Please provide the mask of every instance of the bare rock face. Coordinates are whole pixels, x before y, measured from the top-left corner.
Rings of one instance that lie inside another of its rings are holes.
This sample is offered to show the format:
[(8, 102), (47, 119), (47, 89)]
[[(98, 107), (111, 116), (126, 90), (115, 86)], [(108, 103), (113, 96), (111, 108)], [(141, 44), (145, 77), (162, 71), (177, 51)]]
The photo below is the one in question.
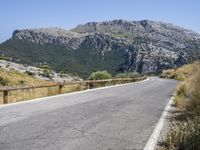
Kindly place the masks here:
[(35, 29), (31, 30), (24, 29), (26, 30), (17, 30), (13, 32), (13, 39), (26, 40), (30, 41), (34, 43), (41, 44), (55, 44), (65, 46), (74, 49), (78, 48), (85, 38), (84, 34), (80, 34), (75, 32), (69, 31), (59, 28), (43, 28), (39, 29)]
[[(109, 56), (111, 63), (108, 65), (114, 66), (110, 71), (114, 72), (119, 71), (123, 72), (132, 71), (136, 71), (142, 74), (150, 72), (156, 72), (164, 69), (177, 67), (192, 61), (200, 59), (200, 34), (194, 32), (171, 24), (147, 20), (137, 21), (113, 20), (114, 21), (94, 22), (90, 22), (83, 25), (79, 25), (71, 30), (69, 31), (59, 28), (49, 28), (16, 30), (10, 40), (16, 40), (27, 41), (36, 44), (43, 45), (47, 44), (56, 45), (63, 47), (66, 49), (74, 50), (75, 54), (77, 50), (81, 55), (85, 56), (83, 49), (87, 49), (90, 52), (96, 51), (101, 58), (101, 64), (96, 63), (96, 65), (106, 69), (105, 64), (109, 61), (104, 61), (107, 54), (120, 56), (121, 57)], [(73, 63), (68, 61), (60, 63), (66, 63), (73, 64), (81, 58), (73, 54), (74, 58)], [(96, 59), (97, 56), (89, 55), (84, 59)], [(116, 61), (114, 58), (120, 59), (120, 63), (116, 66)], [(88, 67), (92, 70), (95, 70), (95, 68)], [(82, 61), (87, 63), (87, 60)], [(54, 64), (57, 64), (55, 60)]]

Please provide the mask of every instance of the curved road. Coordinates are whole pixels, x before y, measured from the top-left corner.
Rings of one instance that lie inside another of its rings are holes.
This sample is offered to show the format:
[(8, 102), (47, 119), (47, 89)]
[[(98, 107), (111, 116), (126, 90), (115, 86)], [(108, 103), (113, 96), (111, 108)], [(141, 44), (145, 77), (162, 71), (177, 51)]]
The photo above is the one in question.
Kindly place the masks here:
[(134, 83), (102, 89), (93, 90), (72, 94), (65, 94), (60, 96), (56, 96), (37, 101), (31, 101), (19, 104), (0, 106), (0, 150), (130, 150), (143, 149), (146, 144), (166, 106), (174, 92), (177, 82), (173, 80), (168, 80), (152, 77), (147, 81)]

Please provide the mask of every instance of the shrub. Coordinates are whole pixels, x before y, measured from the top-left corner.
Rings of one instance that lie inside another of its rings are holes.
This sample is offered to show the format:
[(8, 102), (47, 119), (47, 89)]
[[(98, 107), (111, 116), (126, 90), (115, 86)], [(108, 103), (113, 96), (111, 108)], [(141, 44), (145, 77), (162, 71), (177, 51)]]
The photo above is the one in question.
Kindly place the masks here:
[(19, 80), (19, 85), (25, 85), (26, 81), (22, 80)]
[(126, 73), (120, 73), (116, 75), (116, 78), (133, 78), (141, 76), (138, 74), (140, 73), (134, 72), (128, 72)]
[(41, 70), (42, 69), (51, 70), (51, 66), (50, 66), (47, 64), (44, 64), (40, 65)]
[(43, 76), (49, 78), (51, 77), (51, 70), (44, 69), (42, 75)]
[(90, 80), (98, 80), (107, 79), (111, 79), (112, 77), (112, 75), (106, 71), (96, 71), (98, 72), (93, 72), (89, 77)]
[(0, 85), (5, 86), (7, 86), (9, 84), (9, 80), (5, 78), (0, 77)]
[(26, 75), (27, 74), (30, 76), (34, 76), (35, 74), (35, 73), (28, 71), (26, 71)]
[(0, 60), (10, 61), (11, 59), (11, 58), (4, 56), (0, 56)]

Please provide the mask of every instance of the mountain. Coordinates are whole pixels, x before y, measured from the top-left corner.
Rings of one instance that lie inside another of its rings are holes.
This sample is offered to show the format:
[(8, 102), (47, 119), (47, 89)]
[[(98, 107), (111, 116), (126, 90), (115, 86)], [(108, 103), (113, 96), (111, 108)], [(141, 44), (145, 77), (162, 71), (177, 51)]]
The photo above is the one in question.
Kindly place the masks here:
[(80, 25), (68, 31), (60, 28), (48, 28), (32, 29), (18, 30), (14, 31), (12, 37), (0, 45), (0, 54), (13, 58), (13, 61), (18, 61), (22, 63), (36, 66), (44, 62), (57, 71), (64, 71), (79, 75), (82, 77), (87, 77), (91, 72), (99, 70), (107, 70), (112, 73), (134, 71), (143, 74), (153, 72), (159, 72), (164, 69), (175, 68), (193, 61), (200, 59), (200, 34), (194, 32), (171, 24), (147, 20), (137, 21), (113, 20), (114, 21), (94, 22), (90, 22), (83, 25)]

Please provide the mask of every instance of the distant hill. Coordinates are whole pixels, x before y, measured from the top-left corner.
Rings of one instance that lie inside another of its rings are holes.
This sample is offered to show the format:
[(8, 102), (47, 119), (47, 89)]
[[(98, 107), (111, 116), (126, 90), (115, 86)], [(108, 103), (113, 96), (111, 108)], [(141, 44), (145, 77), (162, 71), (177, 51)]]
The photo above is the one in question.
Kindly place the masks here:
[(58, 28), (49, 28), (33, 29), (17, 30), (13, 32), (13, 36), (8, 40), (0, 45), (0, 53), (6, 56), (12, 57), (13, 61), (17, 61), (21, 63), (38, 66), (37, 65), (44, 62), (57, 71), (64, 71), (70, 73), (77, 74), (83, 77), (87, 77), (91, 72), (99, 70), (107, 70), (112, 73), (134, 71), (143, 74), (153, 72), (159, 72), (165, 69), (178, 67), (184, 64), (200, 59), (200, 34), (194, 32), (171, 24), (147, 20), (137, 21), (113, 20), (114, 21), (94, 22), (90, 22), (83, 25), (79, 25), (71, 30), (69, 31)]

